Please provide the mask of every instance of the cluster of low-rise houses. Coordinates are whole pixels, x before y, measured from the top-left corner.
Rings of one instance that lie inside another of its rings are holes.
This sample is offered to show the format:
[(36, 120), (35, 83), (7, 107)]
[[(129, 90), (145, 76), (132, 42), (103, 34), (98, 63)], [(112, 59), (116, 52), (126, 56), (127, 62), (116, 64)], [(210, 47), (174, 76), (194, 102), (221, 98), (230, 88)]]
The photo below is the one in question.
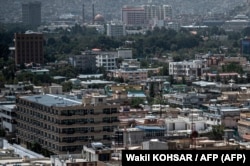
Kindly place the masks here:
[[(125, 70), (127, 78), (132, 77), (128, 82), (118, 84), (112, 81), (101, 81), (102, 75), (80, 75), (76, 78), (70, 79), (60, 76), (55, 77), (64, 81), (70, 81), (74, 84), (78, 84), (78, 89), (74, 89), (67, 93), (62, 91), (62, 86), (57, 84), (44, 87), (35, 86), (29, 83), (5, 84), (5, 89), (2, 89), (1, 106), (0, 110), (1, 128), (6, 131), (8, 139), (26, 148), (31, 148), (34, 142), (38, 143), (43, 148), (58, 156), (51, 156), (51, 162), (62, 164), (66, 162), (77, 163), (91, 163), (95, 165), (120, 162), (120, 153), (122, 149), (187, 149), (191, 148), (204, 149), (247, 149), (249, 139), (250, 113), (249, 109), (250, 101), (250, 85), (246, 83), (236, 83), (230, 73), (223, 73), (225, 76), (220, 83), (210, 77), (207, 81), (205, 77), (211, 65), (218, 65), (228, 63), (232, 61), (241, 65), (249, 65), (243, 57), (234, 57), (228, 58), (223, 55), (204, 55), (205, 60), (201, 59), (188, 62), (169, 62), (169, 72), (177, 83), (175, 84), (169, 82), (169, 77), (163, 76), (153, 76), (148, 78), (147, 74), (141, 78), (137, 79), (138, 71), (130, 75), (131, 70)], [(205, 135), (213, 130), (213, 126), (224, 126), (224, 140), (211, 140)], [(159, 103), (150, 105), (148, 99), (150, 88), (153, 83), (155, 98)], [(132, 108), (131, 103), (137, 99), (141, 99), (139, 107)], [(188, 84), (178, 84), (180, 77), (186, 77)], [(132, 58), (121, 64), (125, 66), (129, 63), (138, 64)], [(194, 131), (198, 132), (199, 137), (190, 139), (190, 137)], [(33, 86), (33, 91), (24, 89), (28, 86)], [(107, 69), (110, 73), (124, 68), (119, 69)], [(93, 88), (93, 84), (101, 85)], [(236, 72), (234, 76), (241, 77)], [(99, 160), (105, 162), (99, 164)], [(45, 74), (43, 70), (40, 74)]]
[[(99, 150), (89, 150), (92, 156), (82, 162), (88, 162), (119, 160), (121, 149), (153, 149), (164, 148), (168, 149), (209, 148), (214, 149), (219, 148), (229, 149), (248, 148), (247, 144), (240, 143), (240, 141), (250, 142), (249, 133), (249, 98), (249, 92), (248, 75), (235, 72), (221, 72), (223, 67), (232, 63), (241, 67), (244, 73), (248, 73), (249, 63), (244, 56), (228, 57), (223, 54), (196, 54), (194, 60), (188, 61), (173, 62), (168, 59), (169, 71), (169, 76), (160, 76), (162, 67), (152, 68), (141, 68), (140, 62), (133, 58), (131, 49), (120, 48), (115, 51), (103, 51), (99, 49), (86, 50), (79, 55), (70, 56), (69, 63), (74, 67), (82, 71), (95, 70), (102, 68), (107, 72), (107, 77), (113, 79), (105, 80), (103, 74), (81, 74), (74, 78), (68, 78), (64, 76), (53, 76), (53, 82), (60, 83), (67, 81), (72, 83), (73, 90), (66, 93), (60, 84), (53, 84), (43, 87), (34, 85), (29, 82), (21, 82), (14, 84), (5, 84), (5, 88), (1, 90), (0, 126), (7, 134), (7, 139), (29, 149), (36, 143), (49, 152), (58, 155), (87, 153), (85, 147), (92, 148), (99, 145)], [(50, 75), (50, 69), (67, 66), (68, 61), (49, 64), (25, 70), (36, 75)], [(213, 130), (213, 126), (219, 125), (225, 126), (224, 140), (216, 141), (210, 139), (205, 135)], [(28, 68), (27, 57), (18, 53), (18, 47), (15, 49), (15, 60), (25, 63)], [(30, 32), (22, 35), (28, 40), (36, 38), (36, 34)], [(195, 130), (201, 136), (190, 141), (190, 137)], [(68, 161), (73, 162), (79, 161), (75, 158), (68, 155)], [(117, 84), (114, 79), (121, 79), (123, 83)], [(147, 99), (154, 93), (153, 102)], [(67, 159), (52, 160), (63, 163)], [(16, 37), (17, 46), (20, 38)], [(58, 156), (54, 158), (66, 158)], [(104, 156), (95, 157), (101, 154)]]

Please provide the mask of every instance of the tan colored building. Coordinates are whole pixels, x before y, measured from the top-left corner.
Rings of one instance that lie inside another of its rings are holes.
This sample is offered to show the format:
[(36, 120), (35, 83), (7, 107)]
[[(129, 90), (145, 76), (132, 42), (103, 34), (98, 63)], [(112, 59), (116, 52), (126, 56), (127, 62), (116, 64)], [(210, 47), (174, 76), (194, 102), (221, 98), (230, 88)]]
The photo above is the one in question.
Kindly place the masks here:
[(15, 45), (15, 63), (16, 65), (20, 65), (26, 63), (32, 63), (43, 64), (44, 62), (44, 58), (43, 43), (44, 43), (43, 39), (43, 35), (44, 34), (35, 32), (29, 31), (28, 31), (23, 34), (15, 33), (15, 39), (14, 37)]
[(118, 117), (120, 105), (108, 100), (106, 95), (94, 94), (84, 97), (83, 99), (72, 96), (65, 97), (48, 94), (45, 95), (26, 96), (18, 97), (16, 102), (17, 108), (17, 139), (20, 144), (26, 147), (30, 147), (33, 142), (40, 144), (44, 148), (56, 154), (64, 154), (68, 152), (75, 154), (81, 152), (83, 146), (93, 141), (100, 141), (107, 146), (111, 146), (111, 138), (113, 130), (118, 127), (119, 123)]
[(124, 81), (128, 81), (132, 83), (137, 83), (146, 82), (146, 81), (148, 77), (148, 71), (144, 69), (131, 68), (129, 69), (118, 69), (110, 71), (111, 76), (115, 78), (123, 78)]
[(238, 122), (238, 132), (240, 137), (247, 141), (250, 141), (250, 113), (241, 113), (240, 116), (240, 120)]

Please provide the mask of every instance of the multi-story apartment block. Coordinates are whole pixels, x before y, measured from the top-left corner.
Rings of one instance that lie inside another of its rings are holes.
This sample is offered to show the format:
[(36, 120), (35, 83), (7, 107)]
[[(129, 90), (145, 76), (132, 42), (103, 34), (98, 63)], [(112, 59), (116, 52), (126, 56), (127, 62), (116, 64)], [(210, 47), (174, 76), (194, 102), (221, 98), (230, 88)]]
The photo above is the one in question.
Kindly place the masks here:
[(122, 21), (127, 25), (136, 25), (141, 26), (149, 24), (151, 20), (170, 20), (172, 17), (172, 7), (169, 5), (141, 5), (143, 6), (135, 7), (130, 7), (126, 6), (122, 8)]
[(32, 63), (43, 64), (44, 62), (44, 58), (43, 43), (44, 43), (43, 39), (43, 35), (44, 34), (35, 32), (29, 31), (28, 30), (25, 34), (15, 33), (15, 39), (14, 37), (15, 45), (15, 63), (16, 65), (20, 65), (26, 63)]
[(130, 26), (142, 26), (146, 24), (146, 22), (145, 9), (142, 7), (130, 7), (126, 6), (122, 8), (122, 21), (125, 25)]
[(171, 75), (175, 77), (179, 77), (183, 76), (191, 78), (191, 77), (195, 78), (202, 75), (203, 71), (206, 67), (206, 65), (204, 61), (200, 60), (192, 60), (194, 61), (190, 61), (174, 62), (170, 62), (169, 65), (169, 75)]
[(16, 119), (16, 112), (15, 114), (16, 109), (14, 104), (10, 105), (0, 105), (0, 128), (2, 128), (6, 131), (10, 133), (14, 133), (16, 129), (16, 122), (15, 117)]
[(116, 61), (116, 60), (118, 57), (118, 53), (116, 52), (103, 52), (99, 51), (101, 52), (97, 52), (96, 61), (96, 66), (99, 67), (103, 67), (107, 70), (112, 70), (117, 68)]
[(180, 93), (170, 94), (168, 99), (168, 103), (170, 104), (184, 108), (197, 108), (206, 101), (207, 96), (205, 95), (207, 94), (199, 94), (192, 92), (188, 93)]
[(17, 139), (20, 144), (29, 147), (33, 141), (39, 143), (42, 147), (56, 154), (64, 154), (68, 152), (73, 153), (78, 153), (82, 151), (83, 145), (92, 142), (101, 141), (107, 146), (111, 146), (111, 136), (114, 129), (118, 127), (119, 123), (118, 116), (120, 106), (107, 99), (107, 96), (98, 94), (87, 95), (82, 99), (79, 97), (76, 98), (71, 96), (66, 97), (48, 94), (43, 95), (27, 96), (18, 97), (16, 101), (17, 111)]
[(80, 70), (88, 72), (92, 72), (96, 71), (96, 56), (97, 54), (93, 51), (84, 51), (86, 52), (82, 52), (81, 55), (77, 55), (71, 56), (69, 59), (69, 63), (70, 61), (71, 65)]
[(246, 141), (250, 141), (250, 113), (240, 113), (240, 120), (238, 122), (238, 130), (239, 136), (245, 140)]
[(148, 71), (144, 69), (140, 69), (136, 66), (130, 66), (126, 63), (123, 63), (120, 69), (112, 70), (110, 72), (110, 76), (116, 78), (123, 78), (124, 81), (128, 81), (132, 83), (140, 83), (144, 81), (146, 82), (148, 75)]
[(40, 25), (41, 23), (41, 2), (28, 2), (30, 3), (26, 3), (22, 4), (22, 20), (23, 24), (30, 25), (35, 27)]
[(121, 37), (126, 35), (125, 26), (123, 23), (115, 22), (111, 22), (107, 24), (107, 36), (114, 37)]
[(237, 122), (238, 122), (240, 118), (240, 113), (245, 110), (242, 108), (233, 107), (229, 106), (213, 106), (213, 105), (208, 107), (208, 111), (205, 111), (203, 114), (203, 115), (207, 120), (206, 122), (208, 126), (218, 125), (222, 125), (226, 127), (224, 128), (236, 128), (237, 126)]
[(163, 5), (162, 8), (163, 13), (162, 11), (163, 15), (163, 17), (164, 21), (166, 19), (171, 19), (173, 14), (172, 11), (172, 6), (170, 5)]
[(154, 19), (163, 20), (167, 19), (171, 19), (172, 17), (172, 7), (169, 5), (159, 5), (161, 6), (155, 5), (144, 5), (141, 7), (143, 7), (145, 11), (146, 19), (148, 21)]

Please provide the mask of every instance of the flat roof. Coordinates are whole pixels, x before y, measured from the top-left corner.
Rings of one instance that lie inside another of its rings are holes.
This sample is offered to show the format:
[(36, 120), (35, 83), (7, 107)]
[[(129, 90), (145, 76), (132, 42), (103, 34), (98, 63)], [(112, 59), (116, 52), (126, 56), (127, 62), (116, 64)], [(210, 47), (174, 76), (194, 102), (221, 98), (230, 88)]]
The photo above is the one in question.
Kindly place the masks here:
[(32, 102), (41, 104), (49, 107), (52, 106), (61, 107), (72, 106), (81, 105), (82, 103), (82, 101), (81, 100), (76, 98), (76, 96), (72, 96), (69, 98), (68, 98), (64, 95), (60, 95), (44, 94), (46, 95), (41, 95), (25, 96), (19, 97), (25, 99)]
[(94, 77), (95, 78), (99, 78), (103, 76), (103, 74), (91, 74), (87, 75), (81, 74), (76, 77), (83, 79), (86, 78), (90, 78)]
[(65, 79), (67, 77), (61, 76), (55, 76), (52, 78), (56, 80), (59, 79)]
[(193, 82), (193, 84), (198, 85), (204, 87), (205, 86), (209, 86), (214, 85), (215, 87), (216, 83), (212, 82), (202, 81), (196, 81), (198, 82)]
[(5, 108), (12, 109), (17, 105), (13, 104), (10, 104), (12, 105), (0, 105), (0, 107)]
[(88, 81), (81, 81), (81, 84), (91, 85), (92, 84), (112, 84), (116, 82), (111, 81), (97, 80), (90, 80)]
[(143, 130), (162, 130), (163, 131), (167, 129), (162, 127), (156, 126), (137, 126), (135, 127)]

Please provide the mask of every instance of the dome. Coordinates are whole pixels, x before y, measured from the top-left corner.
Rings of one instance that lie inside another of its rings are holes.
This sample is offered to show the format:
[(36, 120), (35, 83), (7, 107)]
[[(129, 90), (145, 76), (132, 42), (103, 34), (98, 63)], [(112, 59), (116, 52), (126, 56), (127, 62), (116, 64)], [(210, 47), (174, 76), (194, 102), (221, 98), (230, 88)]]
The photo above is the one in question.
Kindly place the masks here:
[(100, 22), (104, 22), (104, 18), (101, 14), (97, 14), (94, 19), (96, 21)]

